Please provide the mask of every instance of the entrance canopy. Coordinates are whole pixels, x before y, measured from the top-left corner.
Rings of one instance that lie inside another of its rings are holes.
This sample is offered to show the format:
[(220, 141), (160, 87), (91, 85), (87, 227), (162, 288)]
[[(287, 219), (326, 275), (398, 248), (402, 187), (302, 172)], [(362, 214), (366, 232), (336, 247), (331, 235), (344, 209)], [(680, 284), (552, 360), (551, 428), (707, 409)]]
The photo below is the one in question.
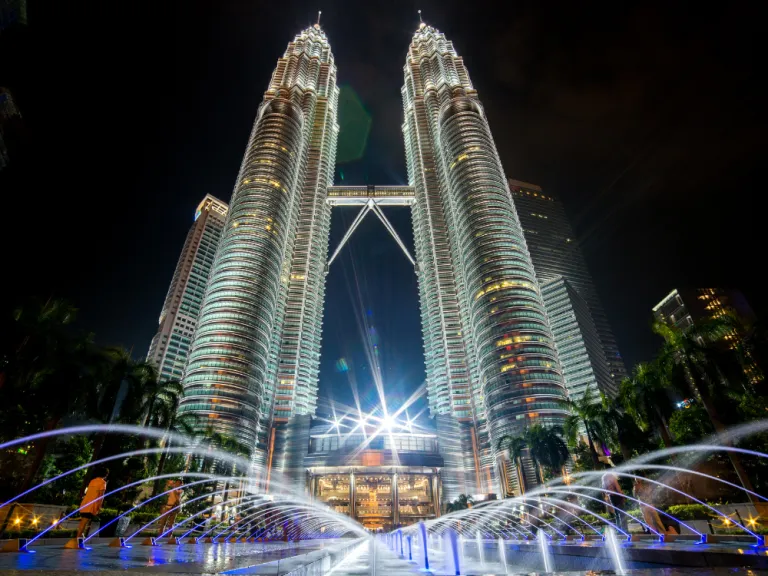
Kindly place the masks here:
[(412, 187), (404, 186), (334, 186), (328, 188), (326, 201), (329, 206), (360, 206), (361, 208), (349, 229), (328, 261), (326, 271), (338, 255), (355, 230), (369, 212), (373, 212), (387, 229), (412, 265), (416, 267), (416, 262), (381, 209), (382, 206), (412, 206), (415, 202), (415, 192)]

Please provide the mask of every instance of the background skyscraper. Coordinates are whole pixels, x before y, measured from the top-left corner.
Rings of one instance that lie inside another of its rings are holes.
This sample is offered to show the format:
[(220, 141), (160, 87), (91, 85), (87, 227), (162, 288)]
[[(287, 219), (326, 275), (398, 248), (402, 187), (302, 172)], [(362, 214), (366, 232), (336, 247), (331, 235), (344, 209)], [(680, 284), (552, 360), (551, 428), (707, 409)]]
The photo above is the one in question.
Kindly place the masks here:
[(161, 312), (158, 331), (152, 340), (147, 359), (156, 365), (162, 380), (180, 380), (187, 360), (204, 293), (228, 210), (227, 204), (208, 194), (195, 210), (194, 222), (188, 233)]
[(551, 281), (560, 276), (566, 279), (569, 283), (587, 303), (603, 348), (606, 361), (616, 389), (627, 374), (625, 365), (620, 355), (616, 341), (571, 226), (561, 202), (550, 194), (545, 194), (539, 186), (511, 179), (509, 185), (513, 200), (522, 226), (537, 278), (541, 284)]
[(613, 398), (618, 391), (610, 375), (601, 344), (588, 305), (566, 278), (558, 277), (542, 285), (541, 289), (570, 400), (579, 401), (589, 387), (595, 400), (600, 401), (599, 391)]
[(317, 382), (325, 257), (313, 261), (317, 254), (327, 254), (327, 209), (320, 200), (331, 182), (335, 153), (337, 125), (336, 68), (326, 36), (317, 24), (300, 32), (279, 60), (257, 115), (234, 190), (231, 206), (204, 299), (184, 380), (185, 393), (179, 412), (197, 415), (199, 428), (210, 427), (256, 449), (258, 430), (270, 419), (273, 406), (280, 406), (280, 413), (290, 415), (294, 407), (302, 411), (314, 410)]
[(413, 212), (429, 401), (432, 414), (449, 414), (464, 419), (472, 415), (475, 425), (481, 489), (489, 492), (510, 489), (496, 481), (503, 458), (497, 447), (502, 436), (520, 434), (529, 423), (558, 424), (567, 412), (564, 386), (534, 270), (484, 111), (465, 67), (450, 41), (433, 27), (421, 24), (414, 36), (407, 55), (403, 90), (404, 132), (409, 181), (416, 191), (416, 205)]
[[(717, 319), (729, 314), (735, 318), (740, 326), (732, 336), (731, 343), (736, 338), (743, 338), (756, 319), (755, 313), (742, 293), (738, 290), (717, 288), (674, 289), (653, 308), (654, 317), (659, 321), (683, 330), (687, 329), (700, 322)], [(764, 377), (761, 368), (754, 359), (748, 345), (743, 347), (744, 360), (743, 371), (746, 381), (753, 385), (759, 383)]]

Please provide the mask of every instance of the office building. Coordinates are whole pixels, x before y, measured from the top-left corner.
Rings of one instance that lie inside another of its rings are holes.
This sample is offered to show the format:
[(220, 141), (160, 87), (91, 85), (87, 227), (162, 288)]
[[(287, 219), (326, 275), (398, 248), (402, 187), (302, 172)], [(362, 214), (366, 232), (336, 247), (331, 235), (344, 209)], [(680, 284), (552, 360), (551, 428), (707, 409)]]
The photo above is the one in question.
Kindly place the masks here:
[(212, 428), (254, 448), (258, 462), (263, 460), (269, 422), (274, 418), (285, 420), (293, 414), (313, 412), (317, 389), (320, 337), (330, 210), (325, 202), (326, 188), (331, 184), (338, 131), (336, 69), (328, 40), (318, 24), (299, 33), (280, 58), (259, 108), (235, 186), (225, 227), (202, 307), (184, 380), (185, 393), (179, 412), (197, 416), (198, 428)]
[(280, 427), (276, 436), (275, 455), (268, 489), (269, 493), (280, 492), (291, 486), (300, 493), (325, 504), (337, 512), (350, 516), (372, 531), (392, 529), (437, 517), (448, 502), (442, 489), (442, 474), (445, 465), (441, 452), (442, 439), (431, 421), (425, 421), (418, 426), (405, 427), (398, 424), (390, 430), (384, 430), (370, 417), (364, 425), (355, 417), (341, 417), (336, 420), (299, 415)]
[(619, 352), (616, 340), (587, 267), (562, 203), (550, 193), (544, 193), (540, 186), (516, 180), (510, 179), (509, 184), (516, 210), (524, 231), (525, 237), (537, 277), (541, 285), (558, 277), (564, 277), (587, 304), (601, 343), (607, 365), (616, 390), (627, 374), (626, 367)]
[(482, 104), (463, 61), (445, 35), (423, 22), (412, 39), (404, 69), (403, 103), (405, 120), (403, 125), (409, 181), (417, 193), (413, 219), (427, 374), (427, 391), (432, 415), (449, 414), (472, 427), (473, 442), (478, 459), (477, 492), (508, 492), (513, 486), (502, 486), (499, 480), (503, 459), (496, 446), (503, 436), (520, 434), (530, 423), (559, 424), (566, 414), (565, 391), (536, 276)]
[(613, 398), (618, 392), (608, 370), (600, 340), (587, 303), (564, 277), (558, 277), (542, 285), (542, 293), (569, 397), (572, 401), (577, 402), (583, 397), (586, 390), (590, 388), (596, 402), (600, 400), (599, 391)]
[[(653, 309), (654, 317), (659, 321), (678, 328), (684, 330), (702, 321), (716, 319), (728, 314), (732, 315), (743, 324), (743, 329), (738, 332), (746, 331), (749, 325), (755, 322), (756, 316), (742, 293), (738, 290), (715, 288), (698, 288), (694, 289), (674, 289), (661, 301)], [(744, 373), (746, 381), (753, 385), (763, 380), (763, 372), (749, 353), (748, 349), (744, 349), (747, 356), (744, 366)], [(726, 335), (727, 339), (737, 339), (741, 337), (739, 333)]]
[(187, 360), (205, 289), (210, 273), (228, 209), (227, 204), (210, 195), (206, 195), (195, 211), (193, 224), (188, 233), (167, 294), (160, 316), (158, 330), (151, 343), (147, 359), (155, 365), (162, 380), (181, 380)]
[[(496, 447), (503, 436), (519, 434), (532, 423), (560, 424), (567, 413), (565, 389), (540, 290), (484, 111), (461, 58), (442, 33), (423, 23), (414, 34), (404, 66), (403, 106), (408, 186), (331, 186), (338, 130), (336, 69), (327, 36), (317, 24), (299, 33), (279, 61), (258, 113), (240, 171), (201, 310), (184, 379), (185, 394), (179, 412), (197, 415), (199, 428), (212, 428), (253, 447), (253, 464), (268, 480), (274, 470), (300, 470), (296, 452), (285, 448), (284, 434), (299, 435), (299, 424), (316, 411), (325, 275), (337, 254), (365, 216), (372, 213), (380, 219), (411, 262), (418, 277), (430, 411), (440, 429), (459, 431), (446, 455), (446, 498), (459, 489), (474, 493), (507, 493), (515, 488), (502, 480), (507, 463)], [(412, 257), (381, 209), (391, 205), (412, 207), (416, 258)], [(360, 210), (336, 251), (328, 258), (330, 210), (338, 206), (358, 206)]]

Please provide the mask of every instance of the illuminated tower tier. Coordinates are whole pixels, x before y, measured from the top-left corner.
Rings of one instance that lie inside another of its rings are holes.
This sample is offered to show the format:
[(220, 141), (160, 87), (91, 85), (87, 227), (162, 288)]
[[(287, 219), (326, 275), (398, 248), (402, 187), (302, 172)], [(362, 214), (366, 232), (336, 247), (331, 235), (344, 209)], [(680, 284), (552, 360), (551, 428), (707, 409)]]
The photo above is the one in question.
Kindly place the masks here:
[(194, 215), (194, 222), (187, 236), (160, 315), (158, 330), (151, 343), (147, 359), (156, 366), (162, 380), (181, 380), (187, 361), (192, 337), (200, 311), (201, 302), (206, 288), (228, 210), (227, 204), (208, 194), (198, 206)]
[(559, 424), (567, 413), (565, 389), (537, 280), (486, 116), (463, 62), (443, 33), (423, 23), (414, 35), (404, 67), (404, 133), (409, 179), (417, 194), (413, 213), (427, 372), (427, 387), (431, 412), (474, 421), (481, 469), (479, 485), (489, 492), (500, 486), (494, 478), (502, 462), (495, 446), (504, 435), (517, 435), (532, 423)]
[(197, 415), (197, 426), (232, 436), (255, 448), (260, 424), (271, 420), (273, 411), (286, 415), (315, 411), (325, 267), (330, 209), (324, 203), (326, 187), (331, 184), (336, 149), (338, 93), (334, 61), (326, 35), (317, 24), (297, 34), (278, 63), (258, 111), (238, 177), (198, 321), (183, 382), (185, 393), (179, 412)]

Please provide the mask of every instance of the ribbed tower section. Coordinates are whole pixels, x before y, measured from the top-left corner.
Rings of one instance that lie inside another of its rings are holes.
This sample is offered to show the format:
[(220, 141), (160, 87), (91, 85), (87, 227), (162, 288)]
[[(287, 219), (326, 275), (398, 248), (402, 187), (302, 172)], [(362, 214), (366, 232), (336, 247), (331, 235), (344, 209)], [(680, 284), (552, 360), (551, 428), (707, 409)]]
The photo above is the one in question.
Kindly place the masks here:
[(326, 203), (327, 187), (332, 185), (339, 128), (337, 121), (338, 97), (339, 92), (336, 84), (337, 70), (325, 35), (317, 28), (311, 28), (311, 49), (300, 50), (298, 45), (294, 50), (307, 64), (306, 77), (299, 82), (313, 97), (305, 109), (306, 118), (310, 119), (305, 171), (298, 204), (298, 219), (287, 287), (285, 310), (280, 337), (275, 340), (279, 346), (273, 417), (276, 422), (284, 421), (294, 415), (315, 414), (320, 364), (321, 332), (325, 293), (325, 271), (328, 254), (331, 208)]
[[(427, 384), (432, 410), (440, 413), (447, 406), (458, 417), (458, 399), (469, 390), (476, 391), (473, 414), (476, 425), (478, 451), (484, 477), (494, 476), (502, 463), (495, 447), (502, 436), (519, 435), (530, 423), (558, 424), (567, 412), (565, 404), (566, 394), (536, 277), (486, 117), (463, 62), (442, 32), (422, 24), (413, 38), (406, 61), (404, 94), (405, 120), (404, 131), (410, 180), (417, 192), (414, 225), (419, 263), (420, 291), (427, 356)], [(449, 375), (446, 379), (439, 347), (442, 338)], [(489, 471), (486, 467), (489, 460), (497, 464)]]
[[(230, 209), (203, 302), (184, 380), (185, 393), (179, 411), (196, 415), (198, 428), (212, 428), (255, 448), (260, 421), (273, 405), (283, 330), (291, 317), (288, 305), (295, 256), (300, 238), (300, 216), (309, 204), (307, 193), (314, 178), (318, 188), (325, 188), (327, 165), (332, 166), (335, 152), (335, 135), (324, 137), (318, 133), (336, 131), (336, 71), (328, 40), (317, 25), (298, 34), (278, 63), (257, 115), (233, 193)], [(308, 389), (304, 402), (309, 407), (315, 402)], [(318, 209), (318, 219), (328, 218)]]
[(425, 37), (417, 33), (410, 48), (405, 67), (405, 82), (402, 90), (405, 120), (403, 126), (409, 184), (415, 188), (416, 202), (412, 210), (425, 355), (429, 407), (432, 414), (448, 414), (467, 420), (472, 420), (470, 366), (460, 313), (457, 281), (452, 260), (448, 221), (451, 216), (443, 199), (438, 170), (441, 159), (436, 143), (433, 119), (439, 110), (439, 100), (429, 61), (429, 47), (424, 44)]

